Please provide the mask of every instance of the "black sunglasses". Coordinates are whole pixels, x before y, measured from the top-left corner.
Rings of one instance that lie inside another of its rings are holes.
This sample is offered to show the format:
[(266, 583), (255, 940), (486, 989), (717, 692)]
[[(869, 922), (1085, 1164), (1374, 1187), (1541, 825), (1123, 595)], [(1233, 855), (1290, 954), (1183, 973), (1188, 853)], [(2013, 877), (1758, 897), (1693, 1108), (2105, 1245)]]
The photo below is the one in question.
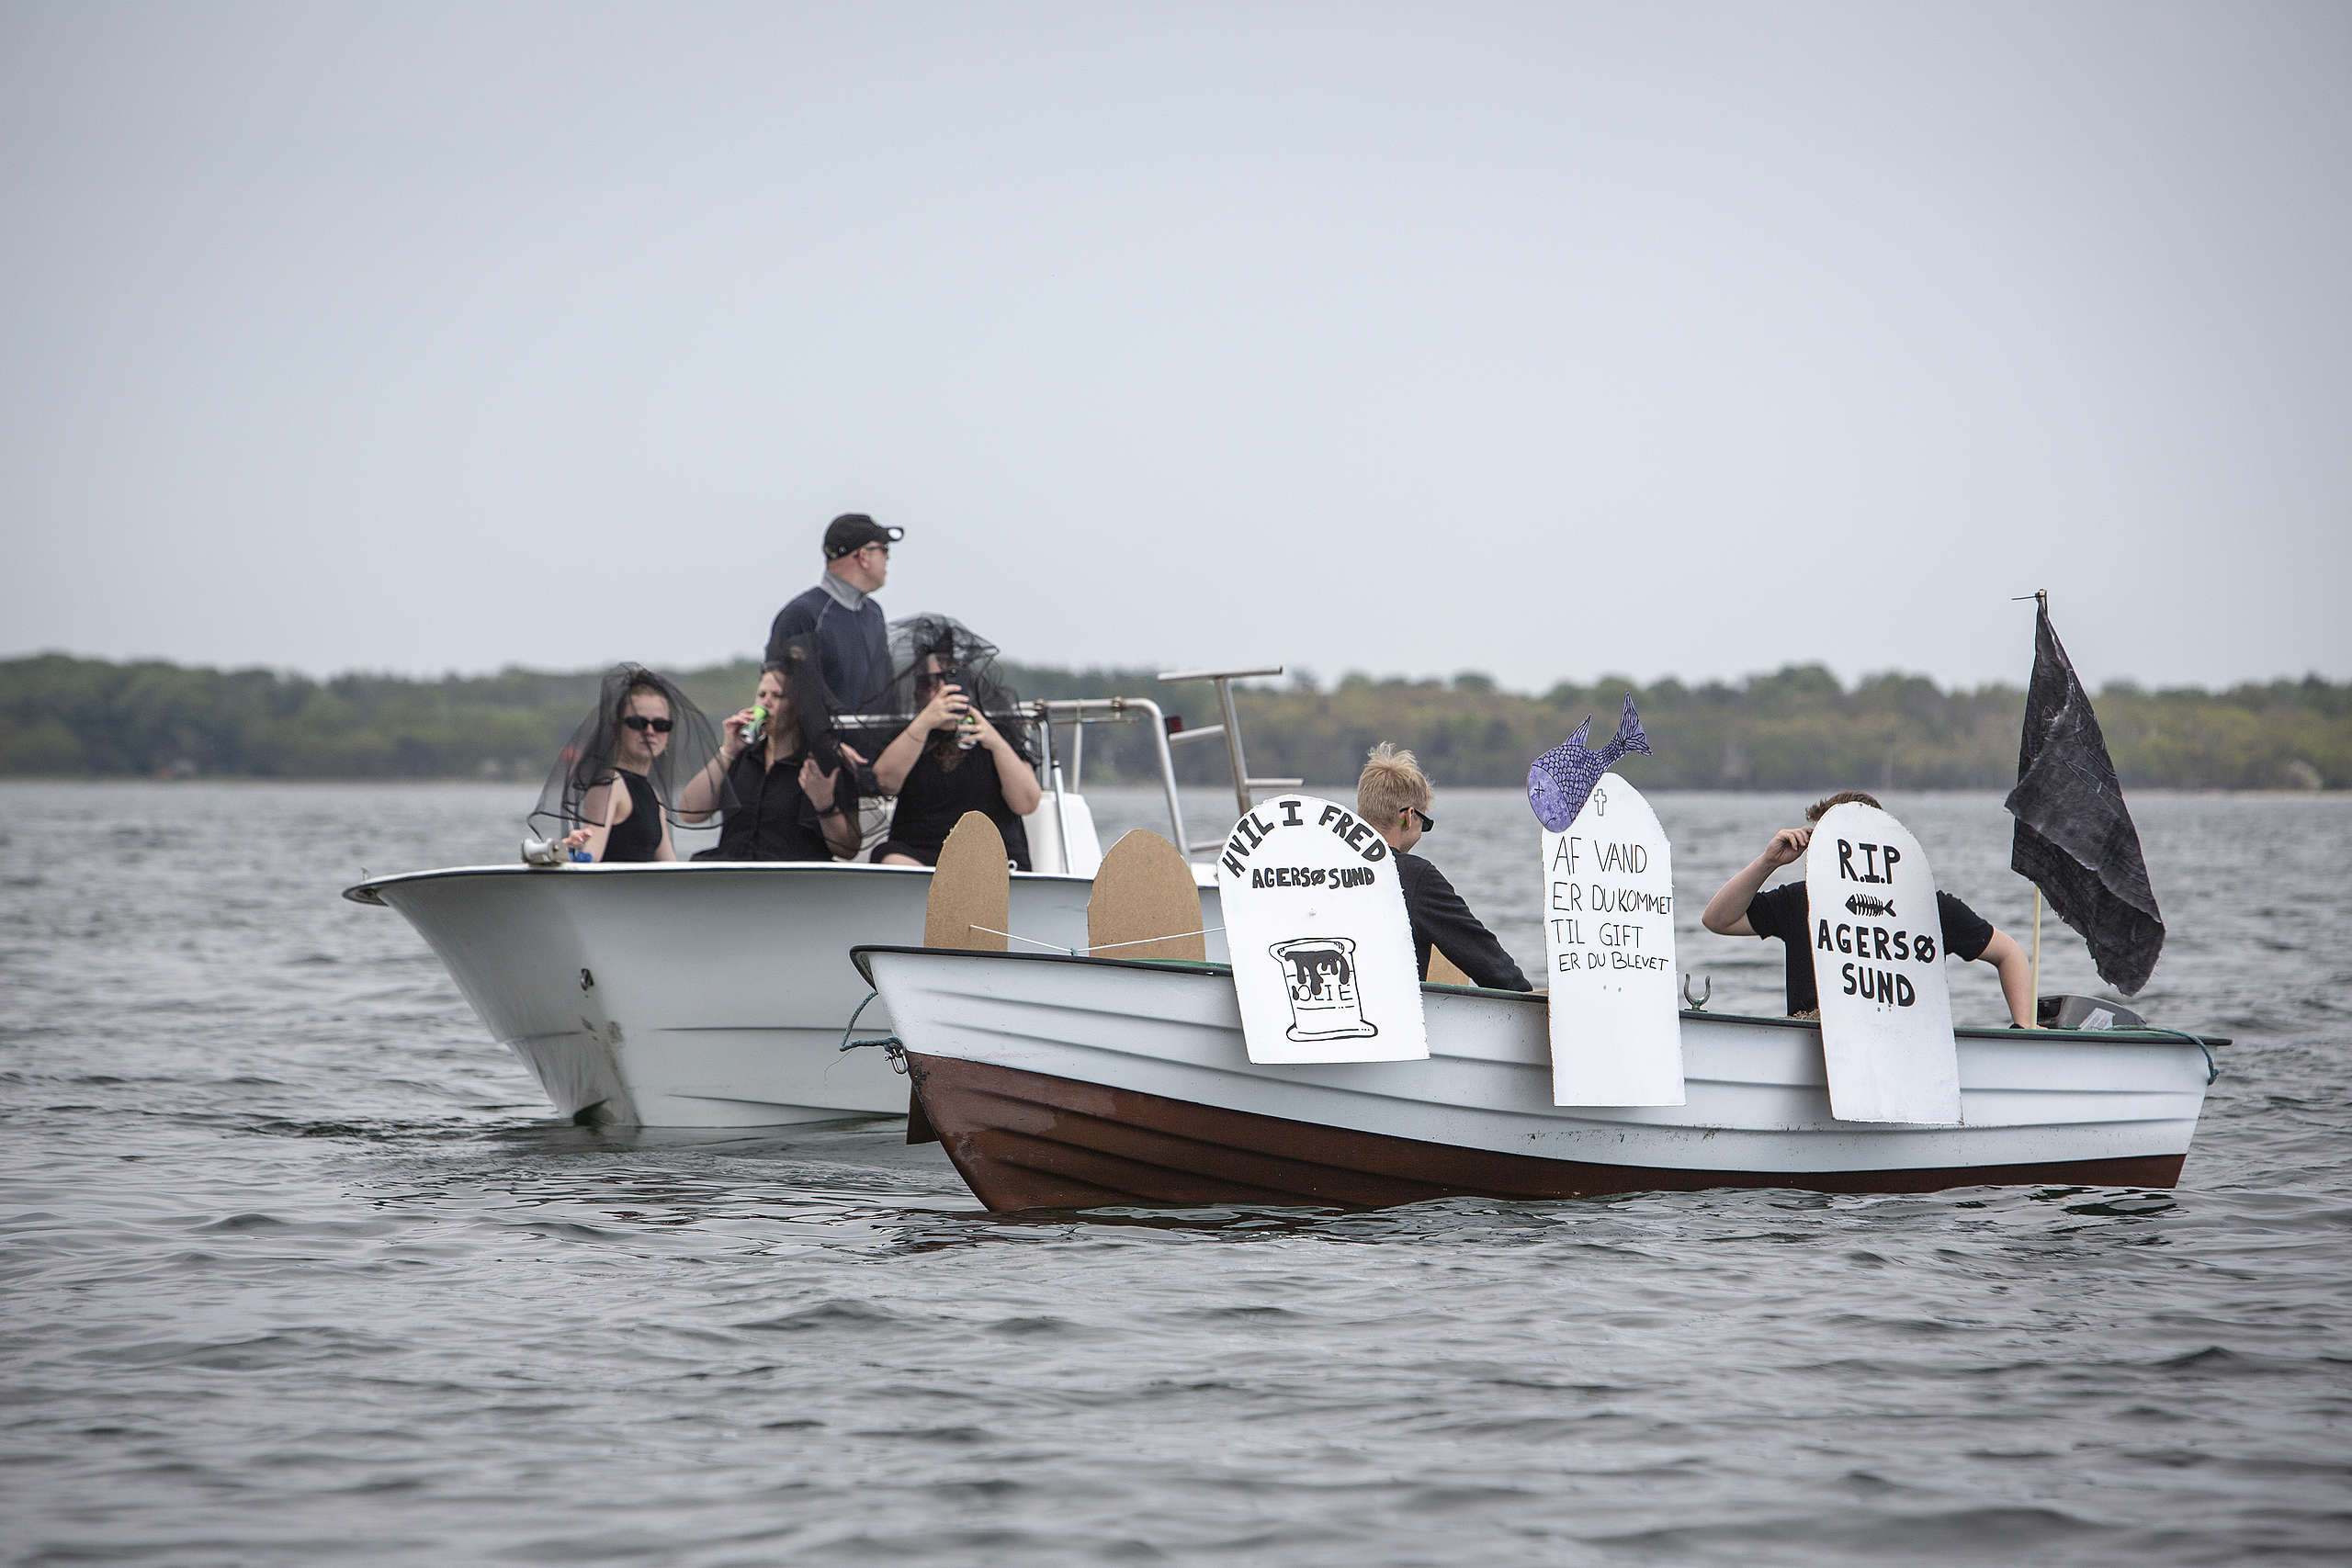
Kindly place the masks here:
[(648, 731), (662, 734), (669, 734), (673, 727), (673, 721), (668, 718), (651, 718), (639, 715), (629, 715), (621, 718), (620, 722), (623, 726), (641, 733)]
[(1407, 814), (1418, 818), (1423, 832), (1432, 831), (1436, 825), (1433, 818), (1416, 808), (1407, 808)]

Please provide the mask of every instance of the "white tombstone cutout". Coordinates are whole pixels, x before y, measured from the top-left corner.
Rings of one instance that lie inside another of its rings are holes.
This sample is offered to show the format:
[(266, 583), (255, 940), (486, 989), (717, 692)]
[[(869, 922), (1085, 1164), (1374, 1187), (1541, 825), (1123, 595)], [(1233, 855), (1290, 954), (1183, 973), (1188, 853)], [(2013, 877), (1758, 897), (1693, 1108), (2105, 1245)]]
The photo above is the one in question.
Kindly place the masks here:
[(1423, 1059), (1429, 1055), (1416, 957), (1394, 855), (1376, 831), (1346, 808), (1314, 796), (1286, 795), (1256, 806), (1236, 823), (1217, 857), (1216, 875), (1248, 1053), (1254, 1064), (1295, 1064)]
[(1544, 832), (1545, 945), (1555, 1106), (1679, 1106), (1685, 1101), (1674, 933), (1670, 849), (1664, 829), (1644, 796), (1617, 775), (1607, 773), (1566, 832)]
[(1842, 1121), (1949, 1124), (1962, 1121), (1957, 1060), (1934, 878), (1926, 856), (1912, 835), (1883, 810), (1849, 801), (1831, 808), (1816, 825), (1808, 848), (1806, 879), (1814, 963), (1832, 1111)]

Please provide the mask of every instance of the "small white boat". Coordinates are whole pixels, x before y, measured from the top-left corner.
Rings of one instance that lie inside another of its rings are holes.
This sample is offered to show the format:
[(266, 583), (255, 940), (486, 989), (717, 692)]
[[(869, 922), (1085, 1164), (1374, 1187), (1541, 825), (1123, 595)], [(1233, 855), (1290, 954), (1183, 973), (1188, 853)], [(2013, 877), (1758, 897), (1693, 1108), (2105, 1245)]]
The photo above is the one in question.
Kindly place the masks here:
[[(684, 862), (536, 869), (522, 866), (465, 867), (381, 877), (346, 890), (348, 898), (398, 909), (430, 944), (492, 1036), (524, 1060), (560, 1114), (598, 1123), (680, 1127), (775, 1125), (907, 1110), (907, 1084), (872, 1052), (841, 1052), (843, 1030), (867, 992), (845, 956), (853, 938), (921, 942), (930, 870), (839, 863), (738, 864)], [(1021, 930), (1084, 945), (1089, 879), (1015, 874), (1012, 909)], [(876, 1005), (859, 1022), (889, 1026)]]
[(1687, 1104), (1669, 1108), (1555, 1108), (1544, 997), (1425, 985), (1429, 1060), (1330, 1065), (1253, 1065), (1247, 1055), (1231, 973), (1227, 965), (868, 945), (853, 954), (888, 1006), (919, 1103), (973, 1191), (992, 1210), (1218, 1202), (1393, 1204), (1463, 1193), (1527, 1199), (1736, 1186), (1882, 1193), (1991, 1184), (2173, 1185), (2182, 1168), (2211, 1077), (2210, 1040), (2163, 1031), (1956, 1031), (1964, 1122), (1957, 1126), (1842, 1122), (1831, 1115), (1819, 1026), (1807, 1021), (1682, 1013)]
[[(494, 1039), (516, 1052), (560, 1113), (588, 1123), (667, 1127), (749, 1127), (907, 1111), (908, 1086), (876, 1052), (842, 1052), (843, 1032), (869, 993), (846, 957), (853, 943), (921, 942), (932, 871), (853, 863), (674, 863), (639, 864), (469, 866), (380, 876), (345, 889), (347, 899), (398, 909), (430, 944)], [(1102, 853), (1077, 784), (1084, 726), (1144, 721), (1153, 735), (1170, 819), (1182, 839), (1182, 810), (1160, 708), (1148, 699), (1114, 698), (1023, 704), (1044, 741), (1045, 801), (1028, 820), (1036, 871), (1012, 875), (1010, 926), (1027, 938), (1083, 949), (1091, 878)], [(1176, 733), (1178, 742), (1225, 737), (1238, 790), (1293, 782), (1246, 778), (1226, 686), (1232, 679), (1280, 673), (1279, 668), (1163, 676), (1216, 682), (1228, 722)], [(892, 1021), (878, 1002), (858, 1018), (861, 1032), (888, 1032)], [(1072, 726), (1068, 778), (1053, 750), (1056, 725)], [(1214, 885), (1204, 887), (1204, 926), (1221, 927)], [(1207, 937), (1213, 956), (1224, 953), (1219, 931)]]

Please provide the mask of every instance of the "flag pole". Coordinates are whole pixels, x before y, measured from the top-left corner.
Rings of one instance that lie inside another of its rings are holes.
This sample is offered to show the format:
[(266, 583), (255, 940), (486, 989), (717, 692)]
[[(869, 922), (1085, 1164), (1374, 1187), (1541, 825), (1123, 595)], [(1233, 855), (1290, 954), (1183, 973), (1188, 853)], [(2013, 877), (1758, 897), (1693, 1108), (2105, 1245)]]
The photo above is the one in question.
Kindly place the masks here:
[(2030, 986), (2032, 993), (2037, 1026), (2039, 1021), (2040, 1003), (2040, 975), (2041, 956), (2041, 935), (2043, 895), (2037, 884), (2035, 890), (2033, 929)]
[[(2042, 914), (2044, 898), (2040, 884), (2034, 885), (2034, 907), (2030, 976), (2030, 986), (2035, 1025), (2039, 1024), (2040, 1013)], [(2037, 604), (2038, 615), (2047, 615), (2047, 592), (2043, 590), (2038, 590), (2030, 596)]]

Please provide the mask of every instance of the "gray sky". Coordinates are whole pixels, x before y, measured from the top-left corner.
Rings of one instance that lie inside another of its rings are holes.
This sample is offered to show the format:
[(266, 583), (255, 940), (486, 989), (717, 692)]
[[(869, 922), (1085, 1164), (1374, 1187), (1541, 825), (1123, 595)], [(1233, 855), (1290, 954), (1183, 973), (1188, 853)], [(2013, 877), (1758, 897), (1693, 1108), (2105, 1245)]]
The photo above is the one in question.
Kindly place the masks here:
[(116, 6), (0, 4), (0, 648), (332, 670), (707, 662), (754, 651), (777, 604), (815, 579), (823, 522), (855, 508), (907, 527), (885, 606), (959, 614), (1021, 659), (1061, 663), (1283, 661), (1322, 673), (1487, 671), (1521, 689), (1602, 672), (1725, 678), (1797, 661), (2021, 682), (2039, 586), (2086, 679), (2203, 683), (2352, 669), (2352, 8), (2341, 5), (1562, 6)]

